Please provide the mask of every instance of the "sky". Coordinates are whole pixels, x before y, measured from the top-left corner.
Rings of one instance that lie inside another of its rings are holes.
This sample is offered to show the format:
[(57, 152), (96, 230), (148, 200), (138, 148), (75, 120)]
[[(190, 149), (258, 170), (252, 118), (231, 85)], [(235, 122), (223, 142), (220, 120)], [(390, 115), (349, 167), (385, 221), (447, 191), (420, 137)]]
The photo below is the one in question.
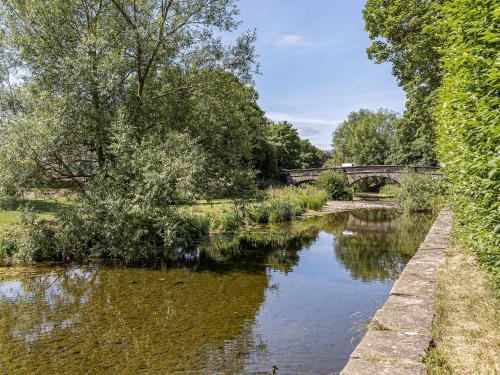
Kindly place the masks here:
[(386, 108), (399, 112), (404, 111), (405, 95), (390, 72), (392, 67), (388, 64), (378, 65), (368, 59), (366, 49), (371, 44), (362, 19), (362, 10), (366, 0), (239, 0), (241, 25), (239, 30), (257, 29), (256, 51), (260, 65), (261, 74), (255, 77), (255, 87), (259, 94), (259, 104), (269, 119), (276, 121), (288, 120), (299, 130), (300, 135), (322, 149), (331, 149), (332, 132), (353, 111), (363, 108), (373, 109)]

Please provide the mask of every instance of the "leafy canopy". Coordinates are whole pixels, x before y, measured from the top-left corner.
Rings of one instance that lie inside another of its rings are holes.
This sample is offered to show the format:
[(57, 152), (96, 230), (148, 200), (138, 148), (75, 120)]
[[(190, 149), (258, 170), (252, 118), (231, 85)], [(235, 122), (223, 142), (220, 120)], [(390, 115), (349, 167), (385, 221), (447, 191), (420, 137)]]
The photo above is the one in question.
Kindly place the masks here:
[(396, 129), (396, 124), (399, 120), (396, 113), (386, 110), (371, 111), (362, 108), (361, 110), (350, 113), (347, 120), (340, 124), (333, 134), (332, 147), (332, 158), (328, 164), (334, 166), (338, 166), (344, 163), (353, 163), (359, 165), (381, 165), (390, 163), (393, 158), (392, 152)]
[(439, 40), (433, 27), (439, 13), (436, 6), (442, 0), (367, 0), (363, 13), (365, 27), (374, 43), (367, 49), (368, 57), (377, 63), (390, 62), (393, 68), (393, 73), (404, 90), (407, 96), (406, 109), (397, 132), (397, 145), (394, 161), (398, 164), (410, 164), (433, 165), (437, 162), (434, 151), (435, 137), (434, 128), (435, 124), (431, 114), (435, 98), (435, 91), (439, 85), (441, 74), (439, 64)]

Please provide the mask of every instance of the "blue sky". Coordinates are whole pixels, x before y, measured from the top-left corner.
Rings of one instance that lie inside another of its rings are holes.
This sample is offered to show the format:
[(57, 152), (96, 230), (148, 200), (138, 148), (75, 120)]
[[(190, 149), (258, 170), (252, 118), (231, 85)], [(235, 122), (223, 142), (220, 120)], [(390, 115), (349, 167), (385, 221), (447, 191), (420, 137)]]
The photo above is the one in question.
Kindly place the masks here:
[(298, 128), (301, 136), (309, 139), (317, 146), (324, 149), (330, 149), (332, 131), (344, 120), (350, 112), (362, 108), (374, 109), (385, 108), (403, 112), (405, 97), (391, 73), (391, 67), (387, 64), (378, 65), (367, 59), (366, 49), (371, 43), (363, 26), (362, 11), (365, 0), (239, 0), (240, 18), (243, 22), (240, 29), (257, 29), (256, 51), (262, 74), (255, 77), (256, 88), (260, 96), (259, 103), (269, 118), (276, 121), (287, 120)]

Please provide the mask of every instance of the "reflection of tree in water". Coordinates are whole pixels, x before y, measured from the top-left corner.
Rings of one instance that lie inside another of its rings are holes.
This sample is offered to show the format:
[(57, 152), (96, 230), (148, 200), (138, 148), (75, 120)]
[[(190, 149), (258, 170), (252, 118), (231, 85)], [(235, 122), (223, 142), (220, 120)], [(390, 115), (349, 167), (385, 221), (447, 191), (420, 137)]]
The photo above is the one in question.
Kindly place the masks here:
[[(315, 241), (320, 230), (334, 234), (335, 255), (354, 277), (363, 280), (383, 280), (395, 278), (404, 264), (412, 255), (430, 225), (432, 218), (425, 215), (403, 216), (387, 211), (361, 211), (349, 214), (344, 213), (263, 228), (231, 238), (220, 238), (189, 250), (173, 250), (158, 262), (160, 266), (181, 267), (167, 270), (121, 268), (39, 269), (0, 280), (0, 368), (8, 373), (86, 373), (187, 373), (216, 373), (223, 370), (227, 373), (242, 373), (250, 354), (266, 354), (266, 346), (253, 333), (255, 317), (263, 301), (268, 282), (267, 267), (289, 273), (299, 261), (299, 251), (308, 247)], [(347, 230), (353, 232), (351, 236), (343, 234)]]
[(392, 211), (359, 211), (348, 215), (345, 222), (345, 229), (353, 235), (338, 235), (335, 250), (336, 257), (350, 272), (353, 277), (364, 281), (396, 279), (406, 264), (413, 255), (427, 232), (433, 217), (429, 215), (400, 215)]
[(215, 260), (227, 267), (243, 269), (249, 271), (256, 267), (260, 269), (264, 265), (286, 273), (290, 272), (300, 259), (298, 253), (312, 244), (316, 239), (319, 233), (319, 228), (306, 222), (298, 222), (276, 225), (268, 225), (234, 237), (213, 239), (210, 243), (200, 247), (203, 253), (208, 259)]
[(165, 271), (137, 269), (119, 269), (59, 270), (55, 272), (39, 270), (40, 276), (22, 275), (0, 284), (0, 362), (8, 373), (62, 373), (143, 373), (202, 372), (207, 366), (217, 371), (232, 367), (236, 373), (242, 371), (245, 354), (259, 346), (251, 335), (253, 322), (263, 300), (268, 281), (264, 266), (260, 272), (228, 272), (223, 274), (211, 272), (190, 272), (180, 269)]

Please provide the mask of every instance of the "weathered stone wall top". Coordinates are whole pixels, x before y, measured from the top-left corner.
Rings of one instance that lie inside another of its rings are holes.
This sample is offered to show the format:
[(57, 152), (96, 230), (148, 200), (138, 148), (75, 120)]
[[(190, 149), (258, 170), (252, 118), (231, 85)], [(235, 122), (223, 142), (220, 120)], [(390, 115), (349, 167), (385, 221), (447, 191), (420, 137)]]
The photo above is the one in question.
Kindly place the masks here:
[(345, 375), (375, 375), (379, 374), (392, 375), (407, 375), (426, 374), (427, 370), (421, 359), (425, 354), (431, 342), (431, 329), (434, 312), (435, 281), (439, 265), (444, 262), (444, 252), (448, 245), (451, 231), (452, 221), (451, 213), (443, 208), (417, 252), (407, 265), (391, 290), (389, 298), (382, 308), (378, 310), (374, 316), (367, 333), (351, 355), (349, 362), (340, 374)]

